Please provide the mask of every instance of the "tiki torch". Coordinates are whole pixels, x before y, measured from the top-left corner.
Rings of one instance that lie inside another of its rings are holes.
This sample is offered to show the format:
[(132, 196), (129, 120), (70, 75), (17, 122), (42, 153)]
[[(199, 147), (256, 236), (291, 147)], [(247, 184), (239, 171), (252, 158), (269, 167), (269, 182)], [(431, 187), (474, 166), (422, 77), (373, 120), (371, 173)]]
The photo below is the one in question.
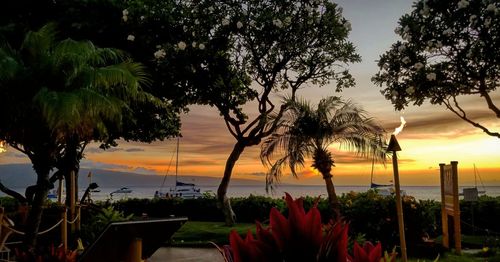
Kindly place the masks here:
[(403, 128), (406, 123), (403, 117), (401, 117), (401, 123), (400, 127), (396, 128), (394, 132), (391, 136), (387, 149), (388, 152), (392, 152), (392, 156), (394, 179), (396, 199), (396, 204), (398, 220), (400, 240), (401, 249), (402, 257), (402, 261), (405, 262), (407, 261), (407, 253), (405, 237), (404, 224), (401, 195), (400, 190), (399, 173), (398, 168), (397, 151), (401, 151), (401, 148), (396, 138), (397, 134), (402, 131)]
[(2, 140), (0, 140), (0, 153), (2, 153), (6, 152), (6, 142)]

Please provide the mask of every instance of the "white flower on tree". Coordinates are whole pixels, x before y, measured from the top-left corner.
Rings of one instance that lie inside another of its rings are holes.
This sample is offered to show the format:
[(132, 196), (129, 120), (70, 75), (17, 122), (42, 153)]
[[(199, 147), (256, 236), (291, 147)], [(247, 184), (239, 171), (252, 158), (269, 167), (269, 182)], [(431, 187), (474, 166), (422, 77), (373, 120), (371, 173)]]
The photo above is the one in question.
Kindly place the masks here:
[(472, 25), (477, 22), (477, 16), (475, 15), (471, 15), (469, 19), (469, 23)]
[(239, 20), (236, 24), (237, 28), (240, 29), (243, 27), (243, 23), (240, 21)]
[(427, 80), (432, 81), (436, 80), (436, 76), (437, 77), (435, 73), (431, 72), (432, 73), (428, 73), (426, 76)]
[(154, 57), (157, 59), (161, 59), (165, 58), (166, 54), (166, 51), (164, 49), (160, 49), (155, 52), (154, 53)]
[(487, 17), (484, 22), (484, 26), (487, 28), (489, 28), (491, 24), (491, 17)]
[(446, 36), (451, 36), (453, 33), (452, 29), (449, 28), (445, 30), (444, 29), (443, 34)]
[(412, 86), (410, 86), (406, 89), (406, 93), (408, 93), (410, 95), (414, 94), (415, 90), (416, 89)]
[(404, 64), (408, 64), (412, 61), (411, 60), (409, 57), (405, 56), (402, 60), (402, 61)]
[(424, 68), (424, 64), (420, 62), (416, 62), (418, 63), (415, 63), (414, 68), (415, 66), (415, 69), (419, 70), (423, 68)]
[(205, 49), (205, 45), (202, 43), (201, 42), (198, 46), (198, 47), (200, 50), (204, 50)]
[(255, 27), (256, 26), (256, 22), (253, 20), (252, 19), (249, 23), (249, 24), (251, 27)]
[(281, 20), (279, 19), (274, 19), (273, 21), (273, 25), (279, 28), (282, 28), (283, 26), (283, 24)]
[(195, 48), (197, 47), (197, 42), (195, 41), (192, 42), (192, 47)]
[(185, 42), (184, 41), (180, 41), (177, 45), (178, 49), (181, 50), (185, 50), (185, 49), (187, 46)]
[(424, 17), (425, 17), (429, 16), (430, 12), (430, 9), (425, 3), (424, 6), (420, 11), (419, 13)]
[(128, 20), (128, 16), (124, 15), (123, 17), (122, 15), (122, 20), (125, 22), (129, 21)]
[(496, 5), (492, 3), (488, 5), (486, 9), (486, 10), (490, 12), (494, 12), (496, 13), (497, 11), (497, 7), (495, 6)]
[(230, 22), (229, 19), (225, 18), (223, 19), (222, 20), (222, 25), (224, 26), (228, 26)]
[(135, 40), (135, 36), (131, 34), (130, 33), (127, 37), (127, 40), (130, 41), (134, 41)]
[(462, 0), (460, 1), (459, 1), (457, 5), (458, 9), (462, 9), (467, 7), (469, 6), (469, 2), (466, 0)]
[(347, 20), (344, 24), (344, 28), (345, 26), (346, 30), (351, 31), (352, 30), (352, 26), (350, 22), (348, 21)]
[(291, 16), (290, 18), (289, 16), (284, 19), (285, 24), (287, 24), (287, 25), (291, 23)]
[(122, 11), (122, 15), (124, 16), (128, 16), (129, 13), (127, 9), (125, 9)]

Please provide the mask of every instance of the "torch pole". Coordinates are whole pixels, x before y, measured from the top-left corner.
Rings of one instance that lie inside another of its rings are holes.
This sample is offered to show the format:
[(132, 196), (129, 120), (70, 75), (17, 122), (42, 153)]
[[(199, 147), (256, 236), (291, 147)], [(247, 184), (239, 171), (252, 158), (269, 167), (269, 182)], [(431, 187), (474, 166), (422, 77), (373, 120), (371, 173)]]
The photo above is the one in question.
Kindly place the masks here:
[(395, 136), (396, 135), (392, 135), (387, 150), (392, 152), (393, 169), (396, 199), (396, 205), (398, 221), (400, 240), (401, 251), (402, 261), (405, 262), (407, 261), (407, 251), (405, 238), (404, 221), (402, 203), (400, 187), (399, 175), (397, 155), (397, 151), (401, 151), (400, 147)]

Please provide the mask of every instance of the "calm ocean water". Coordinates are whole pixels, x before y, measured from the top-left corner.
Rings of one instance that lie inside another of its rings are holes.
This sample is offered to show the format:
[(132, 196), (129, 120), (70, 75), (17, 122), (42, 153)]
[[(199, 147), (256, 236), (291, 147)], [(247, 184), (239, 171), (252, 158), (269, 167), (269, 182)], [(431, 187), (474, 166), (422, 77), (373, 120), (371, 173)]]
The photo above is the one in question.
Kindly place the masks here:
[[(283, 185), (277, 188), (274, 193), (267, 194), (263, 186), (240, 186), (236, 185), (230, 187), (227, 194), (231, 197), (245, 197), (251, 195), (259, 195), (268, 196), (276, 198), (280, 198), (284, 196), (284, 192), (290, 193), (294, 198), (302, 196), (319, 196), (326, 197), (327, 195), (325, 186), (311, 186), (289, 185)], [(421, 200), (440, 200), (440, 186), (407, 186), (402, 188), (407, 194)], [(160, 189), (156, 187), (136, 187), (130, 186), (129, 188), (133, 190), (132, 193), (126, 194), (115, 194), (111, 200), (116, 200), (124, 198), (153, 198), (155, 191)], [(368, 187), (364, 186), (336, 186), (336, 191), (338, 195), (351, 192), (364, 192), (368, 190)], [(105, 200), (110, 199), (109, 193), (119, 188), (100, 188), (101, 192), (92, 193), (92, 199), (97, 200)], [(484, 189), (487, 195), (495, 197), (500, 195), (500, 186), (486, 186)], [(201, 192), (210, 192), (215, 194), (217, 190), (217, 186), (201, 186)], [(163, 188), (163, 192), (168, 192), (169, 188)], [(458, 190), (461, 192), (463, 187)]]

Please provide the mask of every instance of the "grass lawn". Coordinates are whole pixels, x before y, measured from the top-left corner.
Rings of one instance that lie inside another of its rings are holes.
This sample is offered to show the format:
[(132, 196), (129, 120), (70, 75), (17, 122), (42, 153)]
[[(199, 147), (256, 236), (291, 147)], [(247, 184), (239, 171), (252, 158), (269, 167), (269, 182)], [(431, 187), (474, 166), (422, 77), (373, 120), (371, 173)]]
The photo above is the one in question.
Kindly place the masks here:
[(229, 244), (229, 233), (234, 229), (241, 234), (245, 234), (250, 228), (255, 235), (255, 224), (251, 223), (238, 223), (232, 227), (225, 226), (223, 222), (210, 222), (188, 221), (173, 235), (171, 244), (175, 246), (211, 246), (209, 242), (213, 242), (219, 245)]

